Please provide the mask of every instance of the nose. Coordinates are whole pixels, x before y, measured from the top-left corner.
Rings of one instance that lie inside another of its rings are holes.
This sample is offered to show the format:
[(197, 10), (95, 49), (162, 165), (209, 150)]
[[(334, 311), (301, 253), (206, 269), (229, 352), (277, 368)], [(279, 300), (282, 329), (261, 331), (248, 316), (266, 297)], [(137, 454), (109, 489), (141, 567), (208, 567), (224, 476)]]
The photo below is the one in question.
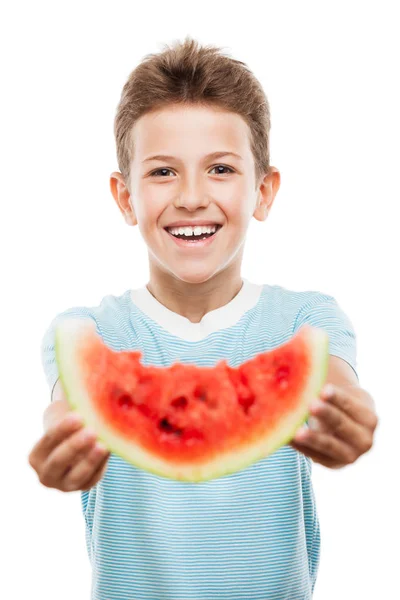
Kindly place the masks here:
[(199, 208), (209, 206), (210, 201), (202, 183), (195, 177), (191, 178), (183, 179), (176, 198), (173, 205), (177, 208), (186, 208), (189, 212), (195, 211)]

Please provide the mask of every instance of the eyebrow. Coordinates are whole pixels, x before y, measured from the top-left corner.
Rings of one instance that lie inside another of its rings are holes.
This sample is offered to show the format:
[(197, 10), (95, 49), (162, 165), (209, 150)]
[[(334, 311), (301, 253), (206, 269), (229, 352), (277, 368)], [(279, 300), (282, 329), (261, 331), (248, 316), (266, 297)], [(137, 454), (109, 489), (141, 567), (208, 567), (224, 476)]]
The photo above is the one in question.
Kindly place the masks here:
[[(216, 158), (221, 158), (225, 156), (233, 156), (238, 159), (243, 161), (243, 158), (239, 155), (233, 152), (227, 151), (217, 151), (219, 152), (214, 152), (207, 155), (204, 160), (207, 160), (213, 158), (218, 159)], [(148, 162), (154, 160), (164, 161), (168, 161), (177, 160), (177, 158), (172, 156), (166, 155), (156, 155), (146, 158), (142, 163)]]

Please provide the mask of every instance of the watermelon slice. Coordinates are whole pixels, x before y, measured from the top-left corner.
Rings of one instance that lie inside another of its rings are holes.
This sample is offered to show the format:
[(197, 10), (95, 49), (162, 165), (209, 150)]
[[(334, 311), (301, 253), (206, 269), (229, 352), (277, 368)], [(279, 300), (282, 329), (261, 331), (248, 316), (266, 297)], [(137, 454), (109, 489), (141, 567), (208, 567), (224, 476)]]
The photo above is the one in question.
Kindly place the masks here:
[(141, 469), (165, 477), (188, 482), (200, 482), (236, 472), (267, 456), (292, 439), (297, 429), (308, 417), (310, 404), (318, 395), (326, 379), (328, 360), (328, 334), (321, 329), (305, 325), (286, 343), (269, 351), (262, 353), (232, 369), (224, 359), (211, 368), (177, 362), (168, 367), (145, 366), (141, 363), (141, 351), (112, 351), (101, 339), (92, 320), (82, 319), (64, 319), (56, 329), (56, 356), (61, 382), (71, 409), (79, 412), (85, 424), (93, 429), (108, 449)]

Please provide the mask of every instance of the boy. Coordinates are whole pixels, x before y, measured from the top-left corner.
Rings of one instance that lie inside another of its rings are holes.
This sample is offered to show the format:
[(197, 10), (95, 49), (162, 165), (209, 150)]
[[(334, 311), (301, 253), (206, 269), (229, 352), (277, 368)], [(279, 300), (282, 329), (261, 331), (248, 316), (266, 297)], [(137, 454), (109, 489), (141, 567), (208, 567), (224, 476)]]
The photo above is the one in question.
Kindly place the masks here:
[[(157, 55), (150, 55), (133, 71), (124, 87), (114, 124), (120, 172), (111, 173), (111, 192), (128, 226), (138, 225), (148, 249), (150, 276), (148, 285), (118, 296), (106, 296), (97, 307), (74, 307), (55, 317), (43, 340), (43, 363), (53, 399), (44, 416), (45, 433), (32, 450), (29, 459), (43, 485), (66, 491), (80, 490), (87, 535), (87, 547), (93, 570), (92, 600), (217, 600), (304, 600), (312, 597), (319, 560), (319, 527), (311, 480), (312, 460), (334, 469), (349, 464), (371, 448), (377, 421), (371, 396), (359, 387), (356, 372), (356, 341), (352, 324), (332, 297), (315, 291), (294, 292), (275, 285), (256, 285), (241, 277), (241, 264), (247, 228), (252, 217), (264, 222), (280, 186), (280, 172), (269, 164), (269, 106), (261, 86), (244, 64), (218, 53), (216, 48), (202, 48), (189, 39)], [(92, 318), (103, 340), (114, 350), (141, 349), (144, 363), (165, 366), (177, 361), (211, 366), (224, 357), (232, 367), (285, 342), (306, 322), (325, 329), (329, 335), (330, 360), (327, 381), (333, 385), (333, 394), (323, 392), (312, 414), (319, 419), (297, 433), (292, 443), (241, 472), (199, 484), (175, 482), (139, 470), (104, 449), (78, 419), (70, 414), (58, 377), (54, 356), (54, 328), (58, 319), (72, 317)]]

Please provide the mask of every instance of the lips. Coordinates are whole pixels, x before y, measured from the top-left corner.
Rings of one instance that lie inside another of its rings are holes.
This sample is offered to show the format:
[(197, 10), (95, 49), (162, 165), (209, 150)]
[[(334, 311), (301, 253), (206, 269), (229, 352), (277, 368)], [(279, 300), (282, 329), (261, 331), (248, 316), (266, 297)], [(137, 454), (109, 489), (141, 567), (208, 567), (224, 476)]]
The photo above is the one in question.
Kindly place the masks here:
[(220, 227), (223, 225), (219, 223), (211, 221), (207, 221), (203, 220), (205, 221), (177, 221), (170, 224), (163, 228), (165, 229), (175, 227), (186, 227), (207, 226), (215, 226)]
[(191, 236), (187, 236), (187, 238), (180, 238), (175, 236), (169, 232), (166, 228), (164, 229), (166, 233), (173, 242), (179, 246), (187, 249), (191, 249), (200, 248), (208, 246), (213, 243), (214, 239), (218, 236), (218, 233), (223, 226), (218, 226), (215, 233), (206, 238), (198, 240), (191, 239)]
[[(222, 225), (216, 224), (215, 223), (216, 230), (212, 233), (210, 237), (211, 237), (217, 233), (222, 227)], [(174, 237), (177, 237), (169, 231), (170, 226), (167, 227), (169, 228), (164, 228), (166, 232)], [(188, 240), (193, 239), (191, 238), (196, 236), (194, 236), (186, 236), (186, 238), (175, 238), (178, 239)], [(201, 233), (200, 235), (202, 235)], [(210, 226), (211, 228), (211, 225)], [(172, 226), (171, 227), (172, 229)], [(183, 226), (182, 227), (183, 229)]]

